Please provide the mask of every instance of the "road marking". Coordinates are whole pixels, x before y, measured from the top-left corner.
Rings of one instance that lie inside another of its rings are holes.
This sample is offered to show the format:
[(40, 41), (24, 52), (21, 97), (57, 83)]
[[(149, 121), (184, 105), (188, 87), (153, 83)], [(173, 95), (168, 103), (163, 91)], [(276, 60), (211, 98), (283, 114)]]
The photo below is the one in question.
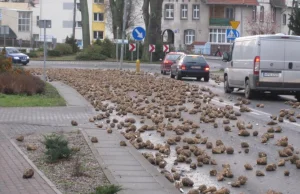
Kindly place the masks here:
[(260, 115), (259, 113), (254, 112), (250, 112), (251, 114)]

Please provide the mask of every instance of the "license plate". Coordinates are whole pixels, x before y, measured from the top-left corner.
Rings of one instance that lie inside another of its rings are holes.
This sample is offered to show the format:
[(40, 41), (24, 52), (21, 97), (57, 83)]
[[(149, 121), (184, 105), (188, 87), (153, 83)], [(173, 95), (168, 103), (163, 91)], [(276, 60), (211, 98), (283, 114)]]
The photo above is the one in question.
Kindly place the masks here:
[(201, 69), (201, 67), (199, 66), (193, 66), (190, 68), (195, 69)]
[(263, 75), (263, 77), (279, 77), (279, 73), (273, 73), (267, 72), (269, 73), (264, 72)]
[(26, 61), (26, 59), (22, 59), (21, 61)]

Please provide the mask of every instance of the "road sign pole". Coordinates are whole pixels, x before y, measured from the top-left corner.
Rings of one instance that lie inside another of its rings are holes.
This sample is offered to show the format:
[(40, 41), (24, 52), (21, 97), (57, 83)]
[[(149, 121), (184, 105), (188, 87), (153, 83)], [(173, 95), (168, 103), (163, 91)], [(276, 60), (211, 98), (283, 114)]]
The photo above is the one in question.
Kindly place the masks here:
[(119, 31), (119, 27), (117, 27), (117, 36), (116, 49), (116, 60), (118, 63), (118, 37)]
[(137, 41), (137, 52), (136, 50), (137, 54), (137, 60), (139, 60), (139, 41)]
[(152, 52), (150, 52), (150, 61), (152, 64)]
[(46, 20), (44, 20), (44, 60), (43, 73), (44, 81), (46, 81), (46, 56), (47, 52), (46, 51)]
[(127, 16), (127, 0), (124, 0), (124, 5), (123, 18), (123, 22), (122, 37), (122, 42), (121, 51), (120, 66), (120, 71), (122, 68), (123, 64), (124, 50), (124, 46), (125, 32), (125, 28)]

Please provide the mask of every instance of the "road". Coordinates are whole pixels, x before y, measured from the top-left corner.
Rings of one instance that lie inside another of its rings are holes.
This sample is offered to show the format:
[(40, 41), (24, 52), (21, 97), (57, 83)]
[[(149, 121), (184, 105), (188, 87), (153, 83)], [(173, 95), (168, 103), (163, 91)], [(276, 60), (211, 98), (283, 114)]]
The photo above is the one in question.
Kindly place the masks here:
[[(209, 137), (209, 141), (215, 144), (216, 140), (222, 140), (225, 146), (230, 146), (234, 148), (234, 155), (222, 154), (211, 154), (211, 151), (206, 150), (218, 164), (217, 166), (205, 165), (201, 168), (199, 167), (195, 170), (190, 169), (189, 164), (181, 163), (175, 167), (182, 175), (190, 177), (195, 183), (195, 185), (205, 184), (208, 186), (216, 186), (217, 188), (226, 187), (230, 189), (233, 194), (239, 193), (250, 194), (264, 194), (269, 189), (280, 191), (285, 194), (298, 194), (300, 189), (299, 183), (300, 179), (299, 169), (294, 165), (287, 161), (284, 167), (277, 167), (276, 171), (270, 172), (265, 170), (265, 165), (256, 165), (259, 151), (267, 154), (268, 164), (272, 163), (277, 164), (279, 160), (278, 150), (282, 150), (283, 147), (275, 145), (278, 140), (284, 137), (288, 137), (288, 144), (293, 146), (296, 154), (300, 151), (300, 118), (295, 122), (290, 122), (285, 119), (280, 125), (282, 129), (282, 133), (275, 133), (274, 138), (270, 138), (267, 143), (261, 143), (261, 136), (266, 133), (271, 126), (267, 125), (271, 115), (278, 115), (281, 109), (292, 109), (292, 107), (284, 103), (286, 100), (296, 100), (290, 96), (280, 96), (275, 99), (265, 94), (258, 99), (251, 100), (251, 104), (247, 105), (252, 111), (248, 113), (242, 113), (242, 117), (238, 117), (238, 121), (243, 121), (246, 125), (252, 124), (254, 129), (249, 129), (250, 137), (243, 137), (238, 135), (237, 120), (231, 120), (230, 125), (233, 132), (225, 132), (224, 129), (223, 119), (219, 119), (215, 122), (220, 126), (216, 129), (210, 123), (200, 123), (200, 132), (202, 137)], [(208, 83), (200, 82), (190, 79), (184, 79), (183, 81), (203, 87), (206, 87), (219, 96), (212, 99), (211, 103), (219, 107), (223, 107), (227, 105), (232, 105), (235, 112), (239, 112), (239, 106), (234, 106), (238, 98), (243, 96), (242, 92), (237, 92), (230, 94), (224, 94), (222, 83), (218, 85), (212, 80)], [(83, 64), (79, 62), (49, 62), (47, 67), (56, 68), (60, 67), (65, 68), (118, 68), (118, 63), (99, 63), (87, 62)], [(215, 169), (219, 172), (222, 170), (222, 164), (230, 164), (235, 178), (227, 178), (221, 182), (217, 181), (216, 178), (209, 175), (210, 170)], [(156, 133), (151, 131), (147, 131), (142, 135), (143, 141), (150, 140), (155, 144), (159, 143), (163, 144), (167, 138), (174, 137), (174, 132), (166, 131), (166, 138), (162, 138)], [(159, 64), (141, 64), (142, 70), (155, 73), (160, 73)], [(239, 188), (232, 188), (229, 184), (235, 181), (242, 175), (248, 178), (247, 183)], [(165, 159), (168, 163), (166, 169), (170, 171), (176, 158), (175, 146), (172, 146), (171, 155)], [(212, 70), (217, 70), (224, 67), (224, 63), (214, 60), (209, 62)], [(187, 113), (182, 113), (183, 117), (199, 124), (199, 115), (191, 115)], [(249, 153), (244, 152), (245, 149), (240, 146), (243, 141), (249, 143)], [(253, 167), (253, 171), (247, 171), (243, 168), (246, 163), (250, 163)], [(42, 67), (42, 62), (32, 62), (29, 67)], [(265, 173), (265, 177), (257, 177), (255, 174), (256, 170), (260, 170)], [(124, 63), (124, 69), (131, 69), (135, 67), (134, 64)], [(256, 108), (257, 103), (263, 103), (265, 108)], [(285, 170), (289, 170), (291, 176), (284, 176)], [(259, 131), (257, 137), (252, 136), (253, 131)], [(195, 137), (190, 133), (185, 133), (186, 137)], [(298, 109), (294, 109), (296, 115), (300, 113)], [(137, 128), (141, 128), (142, 124), (137, 124)], [(205, 149), (205, 145), (199, 145), (201, 148)], [(189, 108), (194, 107), (191, 103)], [(188, 187), (183, 189), (187, 191)], [(140, 151), (145, 153), (145, 150)]]

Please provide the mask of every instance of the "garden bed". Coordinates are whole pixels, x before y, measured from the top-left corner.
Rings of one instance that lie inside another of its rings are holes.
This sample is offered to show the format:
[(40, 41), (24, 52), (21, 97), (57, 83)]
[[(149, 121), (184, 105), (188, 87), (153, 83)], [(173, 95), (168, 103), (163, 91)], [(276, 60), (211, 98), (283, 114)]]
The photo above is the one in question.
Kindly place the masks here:
[[(68, 141), (68, 144), (72, 151), (74, 152), (69, 159), (62, 159), (55, 163), (51, 163), (47, 162), (45, 154), (46, 149), (44, 143), (43, 145), (44, 138), (43, 134), (37, 134), (33, 134), (25, 136), (23, 142), (17, 142), (18, 145), (22, 150), (29, 158), (56, 186), (62, 193), (70, 193), (74, 194), (79, 193), (89, 193), (94, 192), (96, 187), (109, 184), (109, 183), (100, 166), (86, 142), (84, 137), (78, 129), (77, 131), (67, 132), (61, 132), (56, 134), (63, 135), (64, 139)], [(34, 145), (37, 149), (33, 151), (28, 151), (26, 147), (29, 144)], [(49, 134), (44, 134), (45, 135), (51, 135)]]

